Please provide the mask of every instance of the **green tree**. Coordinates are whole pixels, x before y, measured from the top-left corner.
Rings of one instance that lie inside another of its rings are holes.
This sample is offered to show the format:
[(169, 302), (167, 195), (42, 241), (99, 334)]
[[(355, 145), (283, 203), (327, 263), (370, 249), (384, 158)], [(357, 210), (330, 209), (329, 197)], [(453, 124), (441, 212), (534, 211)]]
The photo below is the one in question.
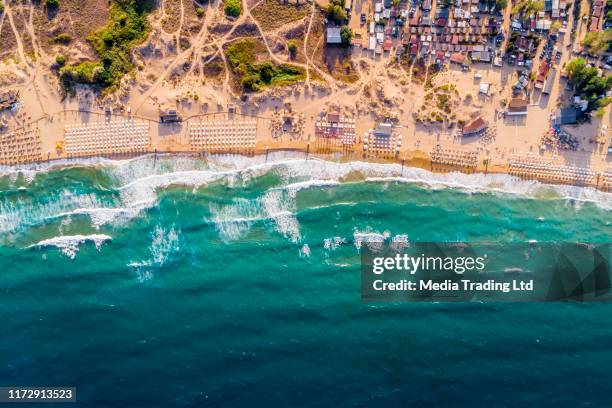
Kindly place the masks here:
[(581, 90), (584, 85), (593, 77), (597, 75), (597, 70), (593, 67), (589, 67), (586, 62), (583, 58), (575, 58), (568, 63), (566, 69), (570, 83), (575, 86), (577, 90)]
[(508, 3), (507, 0), (496, 0), (495, 3), (496, 8), (498, 11), (502, 11), (506, 8)]
[(270, 84), (273, 78), (275, 73), (273, 68), (270, 62), (264, 62), (266, 63), (262, 63), (259, 67), (259, 76), (262, 82), (266, 84)]
[(589, 109), (602, 108), (606, 106), (609, 102), (609, 98), (605, 98), (605, 94), (612, 89), (612, 76), (599, 76), (597, 68), (589, 66), (583, 58), (576, 58), (569, 62), (566, 69), (570, 83), (574, 86), (576, 94), (585, 97), (589, 102)]
[(5, 8), (5, 7), (2, 1), (0, 1), (0, 14), (2, 14), (4, 12)]
[(560, 21), (556, 21), (552, 23), (550, 27), (550, 32), (552, 33), (556, 33), (561, 29), (562, 25)]
[(259, 76), (256, 74), (248, 74), (243, 77), (241, 81), (242, 83), (243, 88), (248, 91), (257, 91), (259, 88), (258, 84), (259, 80)]
[(346, 13), (344, 9), (345, 5), (345, 0), (331, 0), (326, 9), (326, 17), (330, 20), (338, 24), (344, 22), (347, 18)]
[(351, 30), (348, 26), (342, 26), (340, 33), (343, 46), (349, 46), (353, 37), (353, 34)]
[(393, 7), (397, 7), (395, 8), (399, 7), (399, 6), (401, 2), (401, 0), (392, 0), (392, 3)]
[(196, 9), (196, 13), (199, 18), (202, 18), (204, 16), (205, 12), (203, 8), (201, 7), (197, 7)]
[(298, 47), (297, 41), (292, 39), (288, 41), (287, 45), (290, 56), (293, 58), (295, 57), (297, 53)]
[(610, 42), (612, 42), (612, 29), (608, 29), (603, 32), (588, 32), (585, 36), (581, 44), (584, 46), (591, 55), (600, 55), (607, 51), (610, 46)]
[(57, 65), (61, 67), (62, 66), (64, 66), (66, 62), (66, 58), (64, 55), (60, 54), (58, 54), (55, 59)]
[(59, 7), (59, 0), (45, 0), (44, 5), (49, 9), (54, 9)]
[(525, 19), (530, 17), (544, 10), (544, 2), (541, 0), (522, 0), (516, 4), (512, 10), (512, 13), (521, 15)]
[(238, 17), (241, 13), (241, 4), (240, 0), (225, 0), (225, 11), (226, 15), (234, 17)]

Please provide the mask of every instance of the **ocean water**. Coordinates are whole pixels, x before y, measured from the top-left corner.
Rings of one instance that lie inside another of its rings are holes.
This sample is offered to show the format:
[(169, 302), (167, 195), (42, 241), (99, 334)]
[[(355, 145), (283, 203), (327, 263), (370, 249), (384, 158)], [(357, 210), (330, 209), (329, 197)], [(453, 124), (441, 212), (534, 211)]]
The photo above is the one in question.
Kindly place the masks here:
[(205, 159), (171, 156), (146, 157), (127, 161), (93, 161), (60, 168), (44, 167), (21, 171), (5, 169), (0, 179), (0, 386), (77, 386), (77, 404), (63, 405), (85, 407), (322, 406), (345, 407), (386, 406), (609, 406), (612, 375), (612, 305), (601, 304), (532, 303), (528, 304), (464, 303), (363, 304), (360, 299), (359, 245), (371, 235), (420, 241), (523, 242), (528, 240), (609, 242), (612, 235), (612, 195), (588, 189), (549, 186), (502, 175), (435, 175), (423, 170), (390, 165), (321, 161), (283, 152), (263, 157), (216, 156)]

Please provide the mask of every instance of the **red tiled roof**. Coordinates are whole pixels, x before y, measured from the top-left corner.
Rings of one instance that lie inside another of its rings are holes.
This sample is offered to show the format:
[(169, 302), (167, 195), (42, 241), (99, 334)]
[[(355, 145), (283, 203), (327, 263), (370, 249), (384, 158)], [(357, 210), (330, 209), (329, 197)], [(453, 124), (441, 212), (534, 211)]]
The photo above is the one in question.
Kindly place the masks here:
[(538, 72), (539, 76), (546, 76), (550, 68), (548, 62), (545, 60), (544, 59), (540, 65), (539, 70)]
[(464, 127), (462, 131), (464, 135), (467, 135), (476, 133), (480, 132), (486, 128), (487, 126), (486, 122), (481, 118), (483, 117), (479, 117), (465, 126)]
[(511, 111), (526, 111), (527, 109), (527, 101), (519, 98), (512, 98), (508, 105), (508, 109)]
[(460, 53), (453, 53), (450, 58), (450, 61), (455, 63), (462, 64), (465, 60), (465, 55)]

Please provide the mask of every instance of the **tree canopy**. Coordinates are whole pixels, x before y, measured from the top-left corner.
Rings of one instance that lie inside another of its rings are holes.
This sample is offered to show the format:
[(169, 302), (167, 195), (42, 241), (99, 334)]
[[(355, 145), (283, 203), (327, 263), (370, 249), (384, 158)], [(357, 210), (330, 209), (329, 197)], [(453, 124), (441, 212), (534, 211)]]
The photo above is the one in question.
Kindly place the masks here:
[(238, 17), (241, 13), (241, 4), (240, 0), (225, 0), (225, 11), (226, 15), (234, 17)]
[(521, 15), (525, 18), (531, 17), (531, 16), (536, 14), (544, 10), (544, 2), (540, 0), (521, 0), (514, 6), (512, 10), (513, 14), (517, 14)]
[(576, 94), (582, 96), (588, 100), (590, 109), (603, 107), (609, 103), (609, 98), (604, 98), (605, 94), (612, 88), (612, 76), (608, 75), (600, 76), (596, 67), (589, 66), (583, 58), (575, 58), (569, 62), (566, 69), (570, 83), (574, 86)]
[(588, 32), (583, 39), (582, 44), (587, 50), (591, 55), (600, 55), (608, 50), (612, 41), (612, 29), (608, 29), (603, 32)]
[(501, 12), (502, 11), (506, 8), (508, 3), (507, 0), (496, 0), (495, 3), (496, 9)]
[(351, 29), (347, 26), (343, 26), (340, 32), (342, 43), (345, 47), (346, 46), (350, 45), (351, 42), (353, 37), (353, 33)]
[(331, 0), (326, 9), (326, 17), (330, 20), (334, 22), (339, 24), (345, 21), (348, 18), (344, 9), (345, 5), (345, 0)]

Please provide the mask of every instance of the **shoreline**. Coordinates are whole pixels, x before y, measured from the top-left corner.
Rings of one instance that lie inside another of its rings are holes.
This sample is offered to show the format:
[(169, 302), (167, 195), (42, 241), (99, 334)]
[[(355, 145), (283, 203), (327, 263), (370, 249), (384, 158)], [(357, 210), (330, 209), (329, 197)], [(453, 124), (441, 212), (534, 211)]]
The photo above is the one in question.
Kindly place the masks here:
[[(450, 140), (442, 131), (433, 133), (431, 138), (411, 140), (402, 126), (398, 127), (399, 144), (382, 151), (368, 151), (364, 131), (370, 129), (373, 124), (368, 118), (356, 117), (355, 144), (343, 145), (339, 139), (318, 137), (313, 134), (314, 118), (308, 118), (298, 134), (282, 132), (273, 136), (272, 127), (279, 117), (247, 114), (240, 112), (219, 111), (187, 116), (181, 122), (166, 124), (157, 119), (144, 116), (96, 111), (68, 109), (32, 120), (18, 128), (9, 130), (5, 135), (21, 132), (38, 141), (41, 160), (28, 163), (0, 165), (0, 169), (11, 171), (47, 165), (54, 166), (58, 163), (70, 164), (80, 160), (120, 160), (131, 159), (146, 155), (171, 154), (198, 156), (221, 154), (234, 154), (246, 156), (266, 155), (278, 151), (295, 151), (310, 157), (319, 157), (343, 162), (362, 161), (377, 163), (394, 163), (423, 169), (433, 173), (494, 174), (507, 174), (528, 181), (534, 180), (546, 184), (593, 188), (605, 192), (612, 192), (612, 171), (601, 164), (601, 159), (584, 155), (575, 153), (566, 157), (566, 152), (541, 152), (493, 149), (479, 143), (478, 139)], [(89, 129), (98, 124), (122, 126), (127, 123), (141, 124), (146, 143), (136, 144), (112, 145), (104, 152), (94, 150), (80, 153), (68, 153), (68, 131), (75, 126), (82, 129)], [(250, 122), (255, 124), (250, 146), (230, 147), (226, 144), (194, 145), (191, 140), (191, 127), (218, 121), (229, 123)], [(510, 167), (512, 158), (537, 166), (533, 172)], [(473, 154), (473, 162), (453, 157), (460, 154)], [(581, 175), (582, 170), (589, 172), (588, 177)], [(561, 171), (550, 171), (556, 165)]]
[[(297, 156), (285, 158), (287, 162), (294, 161), (323, 161), (331, 163), (346, 164), (400, 165), (400, 173), (394, 176), (378, 177), (372, 177), (364, 176), (362, 180), (381, 181), (385, 179), (389, 181), (437, 184), (442, 184), (451, 188), (473, 188), (473, 186), (467, 186), (458, 182), (417, 179), (411, 179), (404, 177), (403, 172), (413, 169), (424, 171), (432, 175), (459, 174), (463, 176), (482, 176), (486, 177), (503, 176), (508, 176), (525, 183), (534, 182), (539, 184), (543, 187), (562, 188), (575, 188), (596, 191), (606, 194), (612, 194), (612, 190), (607, 190), (588, 185), (579, 185), (549, 182), (535, 178), (527, 178), (509, 173), (507, 167), (501, 166), (490, 166), (487, 172), (476, 170), (467, 173), (461, 166), (442, 166), (432, 165), (429, 159), (422, 157), (402, 161), (397, 159), (377, 160), (350, 157), (336, 153), (318, 153), (308, 152), (304, 149), (287, 149), (282, 148), (260, 151), (255, 150), (253, 154), (247, 155), (229, 151), (225, 152), (183, 152), (177, 151), (163, 152), (151, 152), (129, 155), (116, 155), (112, 157), (100, 156), (52, 159), (48, 161), (11, 166), (0, 166), (0, 178), (12, 173), (50, 171), (83, 166), (117, 164), (149, 158), (185, 158), (202, 159), (228, 157), (239, 157), (249, 159), (262, 158), (263, 162), (255, 163), (260, 165), (268, 163), (266, 156), (286, 153), (288, 154), (295, 153)], [(498, 191), (513, 194), (510, 190), (491, 188), (491, 191)], [(276, 161), (269, 161), (269, 165), (280, 164)], [(441, 167), (445, 167), (444, 171), (440, 171)], [(239, 168), (235, 170), (243, 170), (246, 168)]]

